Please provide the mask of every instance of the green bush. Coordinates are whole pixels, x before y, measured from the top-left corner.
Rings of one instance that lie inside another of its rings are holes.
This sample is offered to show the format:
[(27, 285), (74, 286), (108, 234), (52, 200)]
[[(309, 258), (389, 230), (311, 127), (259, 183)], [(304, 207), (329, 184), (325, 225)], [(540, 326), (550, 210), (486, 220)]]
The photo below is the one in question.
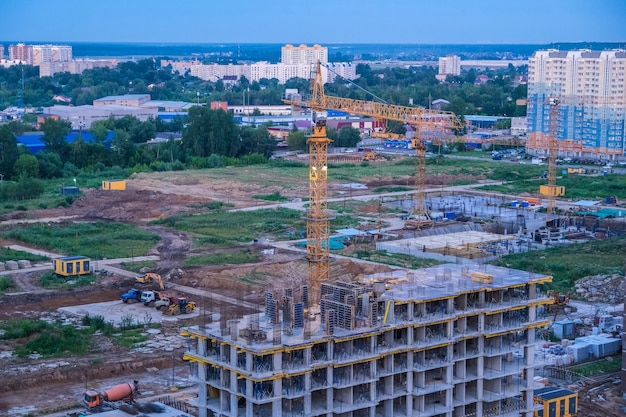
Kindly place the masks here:
[(49, 325), (43, 320), (19, 319), (13, 318), (5, 322), (0, 322), (0, 329), (4, 330), (4, 334), (0, 335), (0, 339), (6, 340), (24, 338), (40, 332)]
[(14, 282), (10, 276), (0, 276), (0, 295), (4, 293), (7, 289), (15, 287), (15, 283)]

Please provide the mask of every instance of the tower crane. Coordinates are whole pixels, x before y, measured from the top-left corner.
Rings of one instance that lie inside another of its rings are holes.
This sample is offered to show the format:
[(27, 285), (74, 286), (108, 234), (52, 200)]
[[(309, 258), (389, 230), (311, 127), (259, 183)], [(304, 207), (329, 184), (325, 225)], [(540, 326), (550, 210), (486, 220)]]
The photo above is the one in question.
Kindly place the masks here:
[(559, 107), (560, 102), (559, 98), (553, 97), (549, 99), (550, 110), (549, 113), (549, 130), (547, 146), (548, 150), (548, 185), (540, 185), (540, 193), (548, 197), (547, 213), (554, 214), (556, 209), (556, 197), (565, 195), (565, 186), (556, 186), (556, 160), (559, 149), (559, 144), (557, 135)]
[(344, 98), (324, 95), (324, 84), (320, 62), (318, 62), (311, 83), (311, 100), (294, 100), (289, 98), (282, 101), (295, 106), (310, 108), (314, 111), (335, 110), (372, 117), (379, 120), (391, 120), (409, 124), (415, 128), (415, 134), (412, 144), (416, 154), (415, 189), (414, 207), (410, 216), (405, 224), (405, 228), (421, 228), (432, 224), (426, 208), (425, 199), (425, 162), (426, 146), (423, 140), (427, 133), (438, 135), (453, 132), (464, 127), (454, 113), (435, 110)]
[[(309, 108), (315, 111), (336, 110), (373, 117), (380, 120), (392, 120), (410, 124), (415, 127), (416, 133), (413, 145), (416, 151), (416, 198), (413, 212), (410, 218), (413, 223), (407, 226), (419, 227), (430, 221), (425, 205), (424, 181), (425, 177), (425, 145), (419, 135), (420, 129), (434, 131), (449, 131), (462, 128), (462, 124), (453, 113), (342, 98), (325, 95), (320, 61), (318, 61), (311, 84), (311, 99), (307, 101), (288, 98), (284, 102), (296, 106)], [(306, 215), (307, 225), (307, 234), (306, 257), (308, 261), (308, 277), (311, 288), (310, 295), (310, 305), (319, 303), (321, 283), (330, 279), (330, 259), (329, 246), (331, 217), (328, 211), (327, 191), (328, 146), (331, 142), (326, 133), (326, 120), (316, 120), (313, 132), (307, 141), (309, 148), (309, 208)]]

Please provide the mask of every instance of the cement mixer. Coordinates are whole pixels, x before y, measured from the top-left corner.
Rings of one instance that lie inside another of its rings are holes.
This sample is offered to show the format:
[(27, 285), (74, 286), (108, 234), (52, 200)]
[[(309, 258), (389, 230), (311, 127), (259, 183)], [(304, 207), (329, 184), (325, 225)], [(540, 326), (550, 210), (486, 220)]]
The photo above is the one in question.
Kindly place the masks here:
[(94, 390), (89, 390), (85, 392), (84, 403), (87, 409), (101, 409), (105, 403), (110, 403), (118, 401), (125, 401), (132, 402), (134, 398), (134, 394), (138, 393), (138, 381), (135, 380), (131, 383), (120, 384), (112, 387), (103, 392), (98, 392)]

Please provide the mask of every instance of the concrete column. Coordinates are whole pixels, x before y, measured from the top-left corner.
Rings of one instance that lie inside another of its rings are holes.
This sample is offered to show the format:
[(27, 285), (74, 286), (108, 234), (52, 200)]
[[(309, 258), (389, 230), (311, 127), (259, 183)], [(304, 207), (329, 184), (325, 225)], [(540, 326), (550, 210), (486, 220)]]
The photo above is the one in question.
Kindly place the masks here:
[(253, 387), (253, 382), (250, 380), (246, 380), (246, 400), (247, 398), (246, 405), (246, 417), (254, 417), (253, 412), (254, 414), (254, 404), (248, 399), (254, 398)]
[(207, 349), (206, 348), (207, 344), (207, 340), (198, 338), (197, 341), (197, 347), (198, 355), (205, 358)]
[(282, 415), (282, 398), (283, 392), (282, 383), (282, 379), (276, 379), (273, 383), (273, 393), (274, 399), (272, 402), (272, 415), (278, 416)]
[(230, 394), (230, 410), (229, 415), (235, 417), (237, 417), (238, 413), (238, 396), (235, 394)]
[(278, 353), (273, 354), (273, 371), (281, 370), (282, 368), (282, 352), (278, 352)]
[[(310, 415), (312, 406), (311, 401), (311, 379), (312, 373), (308, 373), (304, 375), (305, 388), (305, 392), (303, 400), (304, 402), (304, 415)], [(307, 361), (310, 359), (310, 349), (307, 349), (309, 358)], [(306, 352), (305, 355), (306, 358)], [(309, 363), (311, 362), (306, 362)]]
[(230, 348), (230, 364), (233, 368), (237, 369), (237, 351), (235, 346), (229, 346)]
[(245, 368), (247, 372), (251, 373), (253, 368), (253, 356), (251, 353), (247, 352), (246, 353), (246, 368)]

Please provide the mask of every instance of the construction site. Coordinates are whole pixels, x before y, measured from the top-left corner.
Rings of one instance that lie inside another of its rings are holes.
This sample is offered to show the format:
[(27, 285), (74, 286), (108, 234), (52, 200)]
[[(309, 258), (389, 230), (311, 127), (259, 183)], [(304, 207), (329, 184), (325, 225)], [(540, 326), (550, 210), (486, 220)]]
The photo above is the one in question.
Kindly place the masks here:
[[(96, 314), (118, 323), (130, 315), (161, 326), (146, 345), (133, 347), (130, 354), (119, 349), (86, 359), (73, 374), (67, 370), (74, 362), (47, 364), (51, 383), (80, 379), (72, 388), (80, 397), (88, 380), (103, 385), (113, 371), (92, 364), (115, 362), (115, 356), (130, 356), (129, 363), (113, 367), (125, 377), (153, 369), (149, 390), (156, 392), (181, 386), (192, 389), (184, 398), (189, 414), (202, 417), (339, 416), (351, 417), (404, 416), (441, 417), (517, 416), (618, 416), (624, 412), (614, 386), (579, 378), (587, 388), (575, 389), (572, 375), (563, 368), (575, 357), (582, 361), (612, 357), (621, 349), (620, 336), (624, 326), (619, 307), (601, 305), (604, 291), (623, 294), (623, 277), (600, 277), (576, 288), (582, 300), (595, 295), (599, 303), (580, 306), (575, 317), (571, 299), (545, 290), (553, 276), (487, 264), (503, 256), (590, 240), (626, 230), (623, 221), (575, 216), (573, 202), (559, 201), (552, 154), (548, 182), (541, 196), (509, 196), (477, 191), (469, 187), (431, 187), (425, 171), (425, 139), (444, 141), (459, 125), (455, 115), (444, 112), (371, 103), (326, 96), (318, 79), (310, 101), (292, 98), (292, 104), (317, 110), (340, 109), (357, 114), (410, 123), (418, 133), (413, 142), (416, 164), (411, 191), (372, 196), (370, 188), (381, 183), (379, 176), (360, 186), (349, 185), (349, 198), (377, 208), (359, 213), (363, 221), (346, 240), (353, 247), (362, 240), (377, 251), (432, 261), (434, 266), (419, 268), (390, 266), (331, 253), (334, 213), (328, 203), (347, 200), (346, 187), (331, 179), (325, 120), (319, 117), (309, 141), (307, 180), (291, 179), (290, 188), (280, 188), (291, 201), (269, 206), (251, 196), (278, 187), (185, 173), (137, 174), (120, 190), (96, 190), (67, 209), (42, 210), (32, 215), (45, 221), (87, 221), (97, 219), (133, 223), (157, 232), (161, 242), (150, 252), (157, 266), (138, 275), (123, 270), (120, 262), (100, 260), (99, 269), (109, 268), (98, 288), (63, 296), (37, 287), (35, 275), (14, 273), (22, 292), (11, 294), (0, 308), (0, 317), (12, 317), (19, 303), (37, 299), (21, 315), (59, 310), (62, 320)], [(202, 205), (215, 201), (229, 202), (233, 211), (283, 207), (299, 209), (306, 224), (305, 238), (279, 242), (260, 235), (245, 246), (261, 256), (258, 263), (183, 268), (183, 259), (202, 250), (193, 247), (194, 235), (148, 223), (180, 214), (200, 214)], [(37, 374), (24, 381), (20, 370), (27, 364), (2, 357), (7, 384), (14, 397), (37, 385)], [(84, 257), (54, 258), (57, 275), (86, 272)], [(7, 225), (33, 220), (18, 212), (2, 219)], [(546, 328), (560, 331), (562, 343), (551, 343)], [(34, 413), (7, 406), (9, 417)], [(354, 160), (385, 164), (369, 153)], [(246, 283), (261, 275), (265, 280)], [(274, 185), (285, 180), (272, 178)]]

